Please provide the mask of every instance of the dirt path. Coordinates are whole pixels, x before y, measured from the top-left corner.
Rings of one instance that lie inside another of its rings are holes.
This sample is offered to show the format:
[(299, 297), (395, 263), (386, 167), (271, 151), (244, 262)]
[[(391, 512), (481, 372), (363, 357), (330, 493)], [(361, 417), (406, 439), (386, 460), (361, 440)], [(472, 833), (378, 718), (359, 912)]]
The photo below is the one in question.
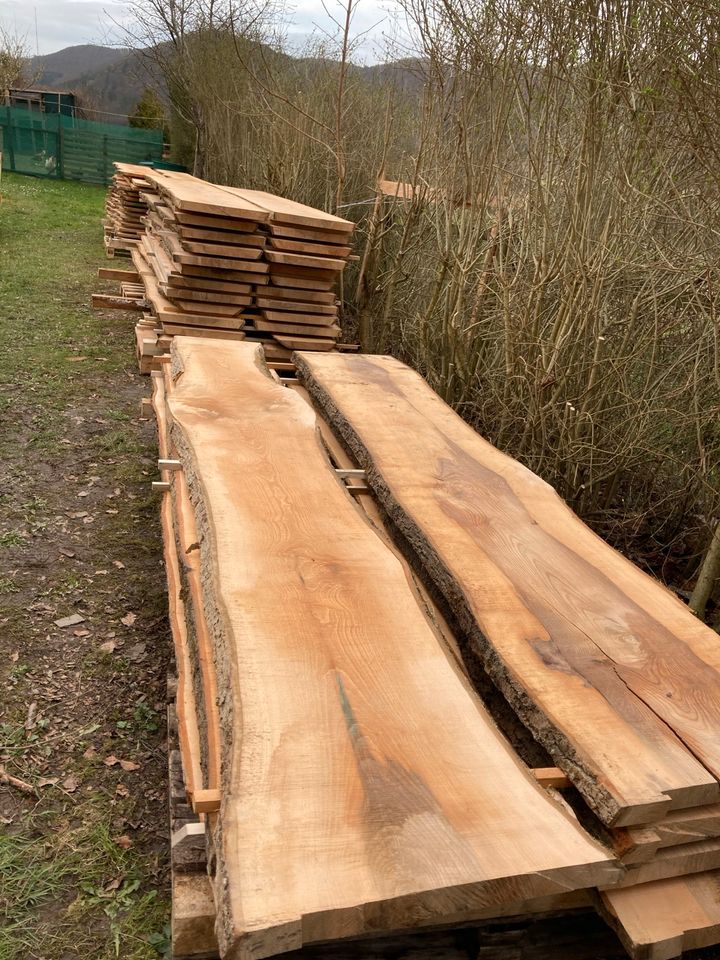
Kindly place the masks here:
[[(150, 491), (157, 456), (153, 425), (139, 420), (139, 397), (149, 392), (147, 379), (138, 376), (133, 354), (132, 317), (123, 313), (93, 313), (89, 307), (90, 292), (102, 288), (95, 271), (105, 260), (100, 237), (104, 191), (84, 185), (2, 176), (0, 210), (0, 510), (0, 770), (31, 787), (27, 792), (16, 782), (0, 784), (0, 960), (75, 958), (154, 958), (168, 950), (165, 683), (169, 653), (157, 503)], [(76, 622), (64, 627), (56, 622), (72, 617)]]

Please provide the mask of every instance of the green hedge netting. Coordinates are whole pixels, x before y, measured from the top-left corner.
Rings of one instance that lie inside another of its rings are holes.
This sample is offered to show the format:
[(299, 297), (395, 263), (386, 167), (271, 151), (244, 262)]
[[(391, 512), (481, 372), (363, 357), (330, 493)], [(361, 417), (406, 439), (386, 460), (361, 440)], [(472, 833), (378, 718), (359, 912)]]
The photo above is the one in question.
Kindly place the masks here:
[(0, 107), (0, 135), (2, 139), (2, 166), (4, 170), (34, 175), (76, 180), (107, 185), (114, 174), (113, 162), (150, 163), (160, 161), (163, 153), (163, 130), (143, 129), (79, 119), (58, 114), (48, 114), (17, 107)]

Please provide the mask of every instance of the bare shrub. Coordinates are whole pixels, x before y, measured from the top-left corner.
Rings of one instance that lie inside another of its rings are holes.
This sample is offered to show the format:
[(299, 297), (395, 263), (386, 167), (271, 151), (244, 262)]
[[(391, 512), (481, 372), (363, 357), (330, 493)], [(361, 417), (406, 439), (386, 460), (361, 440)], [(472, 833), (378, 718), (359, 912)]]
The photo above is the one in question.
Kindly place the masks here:
[[(603, 535), (676, 583), (694, 580), (720, 511), (720, 481), (719, 202), (720, 7), (676, 0), (588, 0), (565, 5), (533, 0), (401, 0), (417, 54), (400, 68), (368, 76), (353, 63), (352, 14), (358, 0), (347, 0), (335, 37), (300, 58), (287, 56), (272, 27), (275, 10), (258, 0), (150, 0), (139, 5), (140, 33), (153, 39), (180, 120), (190, 132), (195, 172), (212, 180), (258, 187), (358, 219), (359, 263), (345, 280), (346, 326), (368, 350), (391, 352), (415, 365), (439, 392), (492, 441), (547, 479)], [(700, 614), (717, 587), (717, 568), (707, 563), (693, 605)], [(410, 183), (401, 200), (375, 193), (376, 180), (384, 177)], [(411, 68), (420, 77), (404, 83)]]
[(496, 443), (548, 479), (581, 515), (628, 551), (642, 540), (649, 563), (675, 553), (691, 557), (709, 536), (710, 519), (718, 508), (719, 401), (718, 350), (718, 128), (712, 112), (720, 92), (716, 42), (720, 11), (659, 3), (550, 5), (524, 0), (478, 5), (439, 0), (403, 0), (426, 59), (426, 86), (416, 159), (397, 173), (417, 187), (413, 201), (383, 201), (376, 212), (367, 262), (373, 265), (357, 294), (365, 348), (396, 353), (419, 367), (441, 394)]

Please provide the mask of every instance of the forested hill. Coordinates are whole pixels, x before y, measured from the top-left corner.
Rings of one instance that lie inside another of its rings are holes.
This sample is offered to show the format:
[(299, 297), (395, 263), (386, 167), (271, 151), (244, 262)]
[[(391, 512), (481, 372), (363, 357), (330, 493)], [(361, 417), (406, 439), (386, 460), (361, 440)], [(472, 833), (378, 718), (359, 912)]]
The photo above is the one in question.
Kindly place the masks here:
[[(83, 103), (90, 109), (107, 113), (107, 118), (88, 114), (92, 119), (115, 119), (122, 123), (121, 116), (131, 112), (147, 86), (151, 86), (163, 97), (165, 86), (157, 70), (153, 70), (150, 58), (128, 48), (96, 45), (77, 45), (43, 56), (32, 57), (28, 71), (34, 82), (54, 89), (69, 90), (81, 95)], [(414, 86), (418, 81), (411, 61), (386, 64), (352, 68), (369, 79), (387, 82), (391, 77), (395, 84)], [(304, 58), (299, 58), (306, 66), (314, 61)]]

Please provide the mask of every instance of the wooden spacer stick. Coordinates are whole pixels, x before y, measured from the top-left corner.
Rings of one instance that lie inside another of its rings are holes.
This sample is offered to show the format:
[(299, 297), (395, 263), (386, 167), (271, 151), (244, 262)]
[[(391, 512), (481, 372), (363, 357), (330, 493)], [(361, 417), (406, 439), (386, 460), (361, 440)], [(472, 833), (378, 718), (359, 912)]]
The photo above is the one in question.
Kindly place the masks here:
[(547, 788), (552, 788), (559, 789), (568, 788), (571, 784), (567, 776), (558, 767), (551, 767), (547, 768), (536, 768), (531, 771), (533, 775), (540, 785)]
[(191, 802), (194, 812), (199, 813), (207, 813), (216, 812), (220, 807), (220, 790), (201, 789), (193, 792)]
[(152, 481), (151, 485), (153, 492), (166, 492), (170, 490), (170, 483), (165, 481)]
[(365, 479), (366, 473), (364, 469), (358, 469), (336, 468), (335, 472), (338, 477), (342, 479), (356, 478), (361, 479)]
[(158, 467), (162, 472), (163, 470), (174, 471), (182, 470), (182, 464), (179, 460), (171, 459), (158, 459)]

